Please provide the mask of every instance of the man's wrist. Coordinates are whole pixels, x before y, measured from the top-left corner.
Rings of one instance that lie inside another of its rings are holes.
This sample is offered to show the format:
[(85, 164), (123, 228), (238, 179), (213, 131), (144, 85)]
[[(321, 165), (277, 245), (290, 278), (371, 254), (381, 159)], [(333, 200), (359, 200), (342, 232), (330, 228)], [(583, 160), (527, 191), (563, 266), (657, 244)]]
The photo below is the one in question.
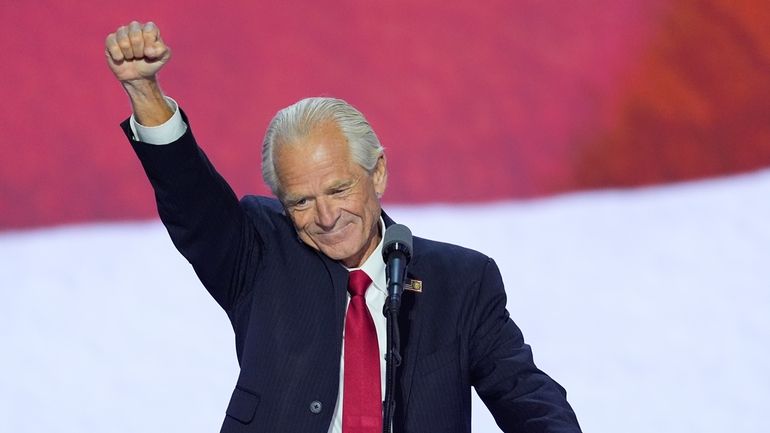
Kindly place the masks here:
[(132, 80), (121, 82), (130, 100), (135, 118), (141, 125), (151, 127), (157, 126), (166, 122), (173, 114), (173, 110), (168, 104), (164, 95), (156, 79), (154, 78)]
[(180, 138), (186, 131), (188, 126), (183, 120), (177, 103), (172, 98), (164, 97), (163, 103), (168, 106), (172, 114), (166, 121), (158, 125), (152, 126), (146, 126), (137, 121), (136, 115), (132, 114), (129, 123), (135, 139), (145, 143), (157, 145), (163, 145), (171, 143)]

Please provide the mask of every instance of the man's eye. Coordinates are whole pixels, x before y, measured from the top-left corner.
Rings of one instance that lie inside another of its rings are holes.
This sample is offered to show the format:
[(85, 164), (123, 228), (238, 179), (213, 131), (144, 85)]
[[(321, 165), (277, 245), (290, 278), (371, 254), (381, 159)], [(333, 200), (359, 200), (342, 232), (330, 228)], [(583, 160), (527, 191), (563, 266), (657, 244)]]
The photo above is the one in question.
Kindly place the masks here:
[(293, 208), (298, 208), (300, 209), (307, 206), (308, 202), (308, 200), (306, 199), (300, 199), (293, 202), (292, 205)]

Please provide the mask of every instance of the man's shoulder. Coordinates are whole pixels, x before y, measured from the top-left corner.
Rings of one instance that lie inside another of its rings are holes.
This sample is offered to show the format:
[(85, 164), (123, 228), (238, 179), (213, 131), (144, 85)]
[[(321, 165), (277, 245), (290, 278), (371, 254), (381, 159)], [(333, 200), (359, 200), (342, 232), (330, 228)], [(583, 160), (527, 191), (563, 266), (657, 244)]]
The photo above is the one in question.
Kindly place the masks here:
[(483, 253), (466, 247), (454, 244), (415, 236), (413, 239), (413, 259), (433, 267), (437, 266), (447, 270), (458, 270), (482, 267), (492, 259)]
[(415, 236), (414, 235), (413, 240), (416, 249), (420, 248), (426, 253), (465, 257), (470, 258), (487, 258), (486, 255), (476, 250), (456, 244)]
[(283, 207), (279, 200), (271, 197), (252, 195), (246, 195), (241, 198), (240, 205), (247, 215), (255, 224), (259, 231), (263, 231), (267, 229), (283, 231), (293, 234), (295, 233), (290, 220), (286, 215)]
[(471, 307), (475, 305), (481, 291), (485, 293), (504, 293), (499, 270), (493, 260), (488, 256), (476, 250), (455, 244), (416, 237), (413, 240), (413, 253), (408, 272), (411, 279), (420, 281), (423, 297), (431, 312), (453, 318), (451, 311), (460, 314), (455, 308)]
[(279, 200), (275, 198), (271, 197), (255, 195), (244, 195), (240, 201), (242, 206), (248, 211), (262, 210), (275, 215), (285, 217), (284, 213), (284, 209)]

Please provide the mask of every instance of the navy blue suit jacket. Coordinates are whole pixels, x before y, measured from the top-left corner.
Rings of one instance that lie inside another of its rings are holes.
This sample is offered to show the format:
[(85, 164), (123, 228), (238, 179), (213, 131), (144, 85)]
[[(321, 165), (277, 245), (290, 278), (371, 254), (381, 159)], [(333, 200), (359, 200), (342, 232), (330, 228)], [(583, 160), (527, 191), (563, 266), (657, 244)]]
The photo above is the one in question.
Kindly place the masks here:
[[(347, 270), (341, 265), (303, 243), (277, 200), (249, 195), (239, 201), (196, 144), (190, 128), (178, 141), (161, 147), (133, 141), (127, 121), (122, 124), (155, 191), (159, 213), (176, 247), (193, 266), (202, 283), (227, 314), (234, 328), (240, 373), (228, 407), (221, 431), (226, 433), (255, 432), (328, 433), (338, 393), (342, 337), (346, 305)], [(499, 270), (492, 259), (469, 249), (415, 237), (408, 277), (422, 281), (422, 292), (405, 291), (399, 321), (403, 362), (399, 369), (394, 426), (396, 432), (471, 432), (471, 385), (475, 388), (504, 432), (580, 432), (577, 420), (566, 399), (565, 390), (534, 365), (529, 347), (506, 310), (506, 296)], [(384, 214), (386, 225), (394, 223)]]

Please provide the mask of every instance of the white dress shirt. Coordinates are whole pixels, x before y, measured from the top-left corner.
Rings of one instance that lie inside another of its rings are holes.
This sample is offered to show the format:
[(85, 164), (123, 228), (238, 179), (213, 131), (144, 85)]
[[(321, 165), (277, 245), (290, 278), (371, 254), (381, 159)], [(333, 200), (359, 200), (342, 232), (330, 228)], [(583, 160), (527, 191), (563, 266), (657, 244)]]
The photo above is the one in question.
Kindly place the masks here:
[[(387, 296), (387, 292), (385, 272), (385, 264), (382, 258), (383, 236), (375, 250), (366, 260), (360, 268), (347, 268), (351, 271), (355, 269), (361, 269), (371, 278), (372, 282), (365, 294), (366, 303), (375, 325), (380, 355), (381, 401), (384, 400), (385, 388), (385, 376), (386, 330), (387, 322), (385, 317), (382, 313)], [(188, 126), (182, 119), (177, 102), (170, 98), (166, 99), (175, 112), (171, 118), (161, 125), (153, 127), (142, 126), (135, 119), (133, 113), (130, 119), (130, 126), (135, 139), (142, 142), (155, 145), (163, 145), (171, 143), (180, 138), (186, 131)], [(338, 397), (329, 429), (329, 433), (342, 433), (342, 413), (344, 369), (344, 327), (343, 330), (343, 348), (340, 363), (340, 376)], [(383, 235), (385, 230), (384, 221), (380, 218), (380, 234)], [(347, 302), (349, 303), (350, 297), (348, 293)]]
[[(360, 268), (349, 268), (349, 270), (361, 269), (372, 279), (372, 283), (367, 289), (365, 295), (366, 303), (375, 325), (380, 356), (381, 401), (384, 400), (386, 381), (385, 373), (386, 365), (385, 356), (386, 352), (387, 322), (386, 318), (382, 312), (387, 298), (387, 291), (385, 269), (385, 264), (382, 257), (383, 239), (382, 235), (378, 246), (366, 260)], [(342, 433), (342, 412), (344, 365), (344, 330), (343, 332), (343, 348), (340, 363), (340, 380), (338, 398), (330, 427), (329, 433)], [(384, 222), (381, 217), (379, 222), (381, 236), (385, 231)], [(346, 301), (350, 301), (349, 293)]]

